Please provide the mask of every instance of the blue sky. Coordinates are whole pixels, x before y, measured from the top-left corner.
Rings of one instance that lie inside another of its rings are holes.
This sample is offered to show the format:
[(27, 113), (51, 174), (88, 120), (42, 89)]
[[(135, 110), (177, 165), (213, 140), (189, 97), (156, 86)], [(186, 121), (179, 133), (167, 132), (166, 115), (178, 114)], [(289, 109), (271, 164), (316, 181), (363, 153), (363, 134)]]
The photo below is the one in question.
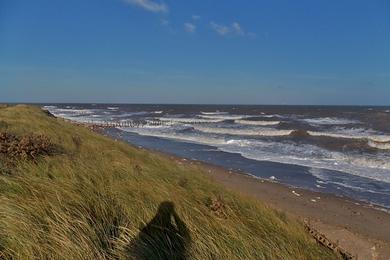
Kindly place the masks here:
[(298, 1), (284, 0), (254, 1), (236, 0), (223, 1), (213, 0), (180, 1), (136, 0), (0, 0), (0, 102), (110, 102), (133, 103), (219, 103), (252, 104), (325, 104), (390, 105), (390, 1), (344, 0), (302, 0)]

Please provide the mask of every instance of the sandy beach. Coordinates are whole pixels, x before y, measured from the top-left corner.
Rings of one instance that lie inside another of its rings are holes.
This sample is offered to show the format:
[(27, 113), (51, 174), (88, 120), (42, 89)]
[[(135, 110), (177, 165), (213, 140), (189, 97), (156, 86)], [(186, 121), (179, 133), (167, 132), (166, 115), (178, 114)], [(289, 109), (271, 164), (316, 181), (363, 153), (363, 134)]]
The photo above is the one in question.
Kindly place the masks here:
[(339, 197), (333, 195), (295, 188), (280, 184), (272, 181), (257, 179), (251, 176), (229, 170), (194, 160), (190, 160), (159, 152), (162, 156), (166, 156), (180, 164), (185, 165), (196, 165), (204, 169), (213, 180), (242, 195), (255, 198), (266, 204), (270, 207), (284, 212), (288, 215), (295, 217), (303, 221), (308, 221), (312, 227), (324, 234), (332, 241), (338, 244), (359, 259), (390, 259), (390, 214), (381, 208), (362, 202)]

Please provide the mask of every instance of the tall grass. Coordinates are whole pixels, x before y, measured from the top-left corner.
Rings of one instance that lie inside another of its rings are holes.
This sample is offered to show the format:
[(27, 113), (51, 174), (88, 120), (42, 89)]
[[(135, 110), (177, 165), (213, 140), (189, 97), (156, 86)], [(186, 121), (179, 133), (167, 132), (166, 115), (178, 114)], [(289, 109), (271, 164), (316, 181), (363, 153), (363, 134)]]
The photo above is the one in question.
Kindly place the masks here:
[[(0, 258), (14, 259), (167, 259), (333, 259), (337, 257), (311, 240), (305, 232), (301, 224), (249, 198), (239, 196), (212, 182), (204, 171), (196, 166), (184, 166), (159, 155), (118, 142), (58, 119), (50, 117), (38, 108), (19, 105), (0, 109), (0, 132), (8, 132), (16, 135), (41, 134), (47, 136), (56, 146), (61, 148), (59, 153), (32, 160), (19, 160), (8, 166), (0, 167)], [(220, 205), (216, 208), (209, 205), (216, 201)]]

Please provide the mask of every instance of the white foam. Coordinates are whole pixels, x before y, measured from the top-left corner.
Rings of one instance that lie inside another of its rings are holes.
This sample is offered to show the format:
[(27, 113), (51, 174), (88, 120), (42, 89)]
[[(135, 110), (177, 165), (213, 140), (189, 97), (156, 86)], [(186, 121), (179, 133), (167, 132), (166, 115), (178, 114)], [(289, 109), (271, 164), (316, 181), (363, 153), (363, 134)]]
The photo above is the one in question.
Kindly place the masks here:
[(228, 112), (214, 111), (216, 112), (201, 112), (201, 114), (208, 115), (219, 115), (228, 114)]
[(318, 168), (310, 168), (309, 170), (310, 174), (311, 174), (322, 181), (323, 182), (327, 184), (332, 183), (330, 184), (334, 184), (347, 188), (360, 191), (373, 193), (387, 195), (390, 193), (386, 192), (376, 191), (360, 187), (359, 187), (355, 185), (351, 185), (344, 182), (338, 181), (334, 181), (330, 180), (332, 179), (330, 175), (324, 169)]
[(139, 111), (137, 112), (131, 112), (123, 113), (118, 115), (114, 115), (111, 117), (116, 118), (123, 118), (127, 117), (140, 116), (149, 114), (149, 112), (145, 111)]
[(199, 115), (199, 117), (209, 119), (213, 119), (228, 120), (232, 120), (241, 119), (249, 117), (250, 116), (244, 115)]
[(307, 131), (309, 135), (316, 136), (324, 136), (337, 138), (354, 139), (365, 139), (370, 140), (376, 142), (390, 142), (390, 136), (378, 133), (374, 131), (360, 128), (355, 128), (347, 129), (343, 128), (339, 128), (334, 131), (325, 132), (313, 131)]
[(323, 117), (321, 118), (310, 118), (304, 119), (302, 120), (314, 126), (317, 125), (335, 125), (354, 124), (359, 123), (359, 121), (348, 119), (343, 118), (327, 117)]
[(118, 110), (120, 108), (118, 107), (107, 107), (107, 109), (112, 110)]
[(57, 108), (57, 106), (53, 106), (49, 105), (51, 106), (43, 106), (44, 109), (48, 110), (49, 109), (53, 109)]
[(194, 129), (205, 133), (220, 134), (231, 135), (252, 136), (270, 136), (268, 137), (277, 136), (286, 136), (292, 133), (294, 131), (292, 130), (280, 130), (267, 128), (247, 129), (225, 128), (212, 127), (196, 126), (194, 126)]
[(155, 129), (141, 128), (118, 128), (118, 129), (129, 132), (133, 132), (141, 135), (157, 137), (182, 141), (187, 141), (193, 143), (201, 144), (214, 145), (212, 146), (224, 145), (226, 142), (226, 140), (222, 138), (216, 138), (203, 136), (191, 135), (187, 135), (183, 134), (175, 133), (171, 131), (152, 131)]
[(390, 150), (390, 142), (380, 142), (369, 140), (368, 143), (368, 145), (374, 148), (379, 149), (386, 150)]
[(380, 157), (369, 157), (363, 155), (359, 156), (342, 154), (342, 153), (328, 151), (312, 145), (300, 145), (300, 146), (291, 144), (269, 143), (258, 144), (254, 146), (245, 146), (242, 142), (240, 146), (221, 147), (221, 150), (228, 152), (239, 153), (243, 156), (249, 159), (264, 161), (271, 161), (275, 162), (299, 165), (309, 167), (323, 168), (325, 169), (344, 172), (355, 175), (380, 181), (390, 183), (390, 159), (388, 156)]
[(242, 120), (235, 120), (235, 123), (246, 125), (250, 125), (267, 126), (276, 125), (280, 124), (280, 121), (258, 121), (246, 120), (240, 119)]
[(262, 113), (261, 117), (271, 118), (274, 117), (282, 118), (285, 117), (277, 114), (275, 114), (267, 115)]
[(158, 119), (161, 121), (167, 121), (181, 123), (190, 123), (188, 124), (195, 123), (214, 123), (221, 122), (224, 120), (218, 119), (211, 119), (193, 118), (177, 118), (173, 117), (173, 118), (162, 117)]

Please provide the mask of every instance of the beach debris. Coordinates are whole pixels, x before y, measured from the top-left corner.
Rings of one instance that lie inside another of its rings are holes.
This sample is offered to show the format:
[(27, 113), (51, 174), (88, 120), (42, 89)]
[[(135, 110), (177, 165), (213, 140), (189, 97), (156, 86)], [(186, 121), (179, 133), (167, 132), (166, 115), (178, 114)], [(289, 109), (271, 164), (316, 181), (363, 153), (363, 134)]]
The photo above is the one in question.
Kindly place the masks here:
[(318, 197), (315, 198), (318, 200), (322, 199), (318, 196)]
[(290, 136), (294, 137), (298, 137), (300, 138), (309, 136), (309, 133), (307, 131), (303, 130), (293, 130), (290, 134)]
[(271, 180), (275, 180), (278, 179), (274, 176), (270, 176), (269, 179)]
[(302, 195), (298, 193), (294, 190), (292, 190), (292, 193), (297, 196), (300, 197)]
[(211, 198), (207, 198), (206, 204), (210, 210), (214, 212), (218, 217), (222, 218), (226, 218), (226, 207), (224, 202), (221, 196), (217, 196), (219, 197)]
[(312, 202), (318, 202), (314, 199), (311, 199)]
[(304, 227), (307, 232), (321, 245), (324, 246), (329, 249), (338, 254), (345, 260), (349, 260), (356, 259), (353, 255), (338, 245), (338, 243), (334, 243), (330, 240), (323, 234), (317, 231), (317, 230), (310, 226), (310, 225), (305, 219), (304, 223)]

